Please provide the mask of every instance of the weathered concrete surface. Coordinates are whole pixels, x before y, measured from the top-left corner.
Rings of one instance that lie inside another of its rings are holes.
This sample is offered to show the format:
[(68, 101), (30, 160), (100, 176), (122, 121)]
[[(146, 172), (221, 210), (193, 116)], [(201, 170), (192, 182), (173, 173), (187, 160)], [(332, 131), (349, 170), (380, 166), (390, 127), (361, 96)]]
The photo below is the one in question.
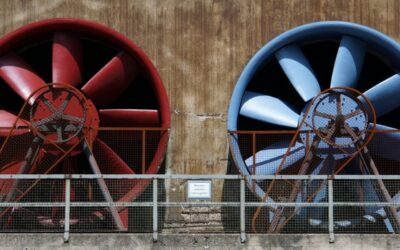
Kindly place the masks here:
[(254, 0), (250, 1), (234, 0), (227, 1), (197, 0), (130, 0), (115, 0), (111, 1), (91, 0), (78, 0), (74, 1), (62, 0), (1, 0), (0, 5), (0, 36), (30, 22), (52, 17), (69, 17), (84, 18), (100, 22), (112, 27), (133, 40), (146, 52), (158, 69), (165, 84), (170, 100), (173, 121), (172, 125), (170, 149), (168, 153), (168, 172), (197, 174), (224, 173), (226, 169), (226, 161), (227, 153), (225, 121), (227, 108), (232, 90), (241, 71), (248, 60), (260, 47), (277, 35), (293, 27), (310, 22), (324, 20), (343, 20), (361, 23), (376, 28), (400, 41), (400, 2), (396, 0), (314, 0), (310, 1), (296, 0)]
[(335, 243), (330, 244), (327, 235), (275, 235), (271, 236), (259, 235), (250, 235), (246, 243), (240, 243), (238, 235), (160, 235), (158, 243), (153, 243), (150, 235), (116, 234), (86, 234), (72, 235), (69, 243), (63, 243), (62, 235), (56, 234), (38, 234), (34, 235), (30, 234), (21, 235), (9, 234), (4, 234), (0, 236), (0, 250), (32, 250), (41, 249), (45, 250), (64, 249), (89, 249), (93, 250), (124, 249), (294, 249), (298, 250), (305, 249), (337, 249), (346, 250), (385, 249), (389, 250), (394, 249), (400, 249), (400, 237), (393, 235), (337, 235)]

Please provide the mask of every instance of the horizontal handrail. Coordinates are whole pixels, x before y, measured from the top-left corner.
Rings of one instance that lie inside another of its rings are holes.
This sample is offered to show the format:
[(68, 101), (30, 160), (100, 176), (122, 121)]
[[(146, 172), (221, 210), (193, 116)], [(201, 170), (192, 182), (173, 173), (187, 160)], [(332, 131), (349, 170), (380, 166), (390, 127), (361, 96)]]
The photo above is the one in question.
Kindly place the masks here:
[(55, 174), (44, 175), (40, 174), (0, 174), (0, 179), (189, 179), (187, 180), (200, 179), (233, 180), (237, 179), (260, 180), (310, 180), (327, 180), (331, 179), (336, 180), (400, 180), (400, 175), (184, 175), (179, 174), (173, 175), (151, 174), (147, 175), (136, 174), (131, 174), (127, 175), (123, 174)]

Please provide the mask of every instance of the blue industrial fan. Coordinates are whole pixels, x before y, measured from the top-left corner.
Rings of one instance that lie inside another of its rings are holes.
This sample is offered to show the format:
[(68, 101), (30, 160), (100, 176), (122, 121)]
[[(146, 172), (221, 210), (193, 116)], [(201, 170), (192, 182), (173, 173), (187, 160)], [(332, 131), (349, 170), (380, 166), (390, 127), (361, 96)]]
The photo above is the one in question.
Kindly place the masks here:
[[(358, 24), (333, 21), (335, 22), (320, 22), (304, 25), (288, 31), (275, 38), (258, 51), (248, 63), (240, 76), (233, 93), (228, 112), (228, 131), (253, 130), (284, 130), (293, 129), (302, 131), (294, 143), (290, 144), (291, 138), (282, 136), (281, 140), (257, 149), (255, 156), (246, 154), (248, 145), (240, 139), (241, 135), (236, 133), (231, 136), (230, 144), (233, 160), (242, 175), (270, 175), (301, 170), (308, 151), (313, 152), (310, 166), (300, 174), (335, 174), (335, 162), (341, 162), (358, 149), (358, 143), (367, 141), (368, 129), (395, 131), (400, 125), (398, 118), (400, 102), (400, 46), (394, 40), (375, 30)], [(366, 147), (374, 150), (364, 152), (383, 174), (399, 174), (399, 170), (380, 167), (387, 161), (398, 165), (400, 158), (397, 147), (400, 143), (400, 133), (377, 133)], [(335, 220), (335, 225), (339, 228), (351, 227), (364, 221), (375, 222), (381, 218), (388, 232), (398, 231), (400, 227), (399, 221), (400, 213), (383, 207), (367, 207), (361, 215), (349, 215), (347, 219)], [(392, 188), (388, 190), (383, 184), (379, 186), (375, 182), (366, 180), (361, 183), (364, 201), (372, 202), (385, 201), (400, 201), (400, 189)], [(325, 182), (314, 180), (297, 190), (294, 201), (304, 201), (308, 194), (314, 192), (313, 202), (325, 201), (328, 197)], [(254, 183), (249, 181), (252, 191), (261, 199), (266, 198), (271, 207), (270, 224), (279, 214), (273, 195), (266, 196), (266, 187), (259, 182)], [(297, 211), (295, 216), (303, 219), (312, 226), (319, 226), (325, 222), (320, 209), (310, 208)], [(358, 162), (363, 159), (357, 156), (339, 173), (346, 174), (376, 174), (377, 171), (359, 169)], [(315, 141), (315, 145), (306, 145), (308, 140)], [(283, 160), (289, 146), (288, 160)], [(356, 192), (355, 188), (347, 187), (347, 191)], [(378, 124), (372, 119), (376, 113)], [(277, 232), (275, 228), (270, 227), (270, 232)]]

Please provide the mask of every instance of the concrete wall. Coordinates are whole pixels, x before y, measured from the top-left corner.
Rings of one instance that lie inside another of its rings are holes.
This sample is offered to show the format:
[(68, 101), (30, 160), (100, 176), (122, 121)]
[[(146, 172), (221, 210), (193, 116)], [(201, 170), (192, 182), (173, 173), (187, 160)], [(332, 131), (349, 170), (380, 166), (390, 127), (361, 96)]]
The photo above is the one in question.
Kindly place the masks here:
[(227, 164), (226, 121), (226, 112), (232, 90), (241, 71), (248, 60), (260, 47), (277, 35), (291, 28), (305, 23), (322, 20), (344, 20), (361, 23), (373, 27), (400, 41), (400, 2), (396, 0), (270, 0), (244, 1), (240, 0), (224, 1), (190, 0), (114, 0), (110, 1), (102, 0), (1, 0), (0, 5), (0, 36), (30, 22), (52, 17), (71, 17), (84, 18), (100, 22), (112, 27), (135, 41), (148, 55), (159, 71), (167, 89), (172, 111), (172, 127), (167, 169), (171, 173), (187, 173), (196, 174), (225, 173)]
[(397, 235), (337, 235), (335, 243), (329, 243), (328, 236), (324, 235), (252, 235), (248, 237), (248, 241), (242, 245), (239, 240), (239, 236), (233, 235), (162, 235), (157, 243), (153, 243), (150, 235), (141, 235), (123, 234), (115, 235), (111, 234), (103, 235), (96, 234), (72, 235), (69, 243), (63, 243), (62, 235), (53, 234), (19, 235), (8, 234), (0, 236), (0, 250), (32, 250), (41, 249), (45, 250), (64, 249), (77, 249), (81, 250), (88, 249), (94, 250), (123, 249), (214, 249), (222, 250), (227, 249), (280, 249), (291, 250), (314, 249), (321, 249), (362, 250), (366, 249), (377, 250), (383, 249), (390, 250), (399, 249), (400, 239)]

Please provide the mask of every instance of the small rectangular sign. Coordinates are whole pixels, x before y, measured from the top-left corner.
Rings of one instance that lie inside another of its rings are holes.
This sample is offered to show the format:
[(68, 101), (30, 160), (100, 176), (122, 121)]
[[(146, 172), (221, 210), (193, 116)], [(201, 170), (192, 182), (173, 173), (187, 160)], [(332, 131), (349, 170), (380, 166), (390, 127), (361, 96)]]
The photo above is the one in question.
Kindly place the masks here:
[(212, 193), (211, 188), (212, 190), (211, 184), (211, 180), (190, 180), (188, 181), (187, 192), (187, 198), (189, 199), (193, 199), (206, 200), (211, 199)]

